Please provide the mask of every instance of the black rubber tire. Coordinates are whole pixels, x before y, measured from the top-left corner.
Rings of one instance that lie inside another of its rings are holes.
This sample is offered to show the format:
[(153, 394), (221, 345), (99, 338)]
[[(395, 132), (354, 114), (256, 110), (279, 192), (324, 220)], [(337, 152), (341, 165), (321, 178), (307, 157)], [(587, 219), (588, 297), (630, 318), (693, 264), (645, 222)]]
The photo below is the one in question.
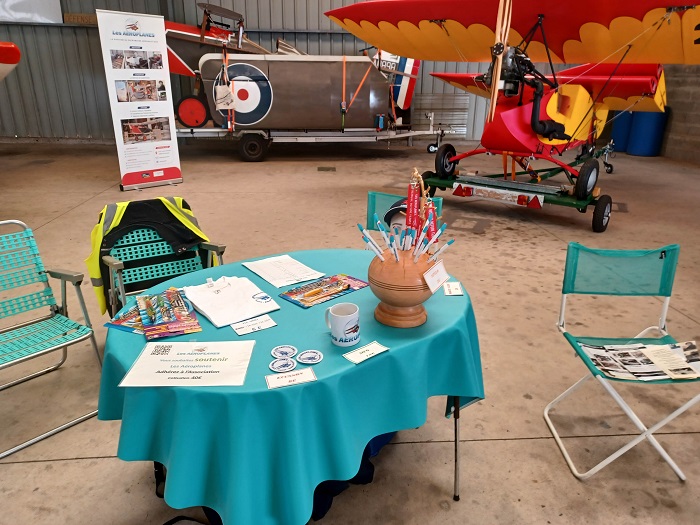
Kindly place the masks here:
[(239, 145), (239, 152), (243, 161), (250, 162), (259, 162), (263, 160), (267, 154), (268, 142), (263, 136), (257, 133), (246, 133), (240, 138)]
[(577, 200), (587, 200), (595, 188), (600, 170), (598, 159), (588, 159), (582, 165), (575, 183), (574, 193)]
[(601, 233), (607, 230), (610, 218), (612, 206), (612, 198), (607, 195), (601, 195), (597, 200), (594, 209), (592, 223), (592, 230), (597, 233)]
[(456, 155), (456, 149), (450, 144), (445, 143), (440, 146), (437, 151), (435, 159), (435, 171), (440, 179), (448, 179), (454, 175), (457, 163), (449, 162), (448, 159)]
[(609, 163), (604, 163), (604, 168), (606, 173), (611, 174), (613, 173), (614, 169), (613, 165)]
[(432, 154), (436, 153), (438, 149), (438, 145), (435, 143), (430, 143), (427, 147), (427, 152)]

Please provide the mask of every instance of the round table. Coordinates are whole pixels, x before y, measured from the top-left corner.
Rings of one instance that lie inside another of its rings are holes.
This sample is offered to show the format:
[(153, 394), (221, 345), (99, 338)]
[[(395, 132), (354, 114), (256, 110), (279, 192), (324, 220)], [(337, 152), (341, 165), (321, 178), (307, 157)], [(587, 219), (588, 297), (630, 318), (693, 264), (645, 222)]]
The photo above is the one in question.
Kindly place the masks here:
[[(372, 316), (378, 300), (367, 287), (305, 310), (277, 296), (296, 285), (277, 289), (237, 262), (188, 274), (153, 287), (149, 292), (197, 284), (224, 276), (247, 277), (274, 298), (281, 308), (269, 314), (278, 326), (239, 337), (230, 327), (216, 328), (202, 315), (198, 315), (203, 331), (169, 338), (163, 341), (203, 341), (256, 340), (243, 387), (141, 387), (121, 388), (117, 386), (147, 343), (143, 335), (108, 329), (99, 399), (99, 420), (122, 420), (118, 451), (119, 459), (161, 462), (167, 467), (165, 500), (173, 509), (205, 505), (217, 511), (225, 524), (306, 524), (311, 514), (314, 489), (323, 480), (348, 480), (356, 474), (365, 445), (376, 435), (420, 426), (426, 421), (427, 397), (438, 395), (460, 396), (460, 405), (483, 398), (483, 383), (476, 325), (469, 296), (447, 296), (439, 289), (425, 304), (429, 319), (424, 325), (408, 330), (381, 325)], [(353, 302), (360, 307), (361, 342), (355, 348), (376, 340), (390, 350), (356, 365), (341, 356), (352, 348), (334, 347), (324, 320), (325, 308), (339, 302)], [(325, 358), (313, 367), (317, 381), (269, 390), (264, 377), (270, 372), (271, 348), (284, 344), (321, 351)], [(343, 273), (366, 281), (372, 252), (359, 250), (315, 250), (290, 253), (291, 257), (327, 275)]]

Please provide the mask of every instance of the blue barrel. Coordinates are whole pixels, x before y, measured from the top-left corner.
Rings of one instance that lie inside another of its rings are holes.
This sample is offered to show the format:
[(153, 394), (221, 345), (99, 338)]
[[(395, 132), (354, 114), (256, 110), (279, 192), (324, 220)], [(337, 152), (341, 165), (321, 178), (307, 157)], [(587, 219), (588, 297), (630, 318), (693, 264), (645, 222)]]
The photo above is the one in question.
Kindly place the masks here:
[(631, 155), (642, 156), (658, 156), (660, 152), (668, 116), (668, 107), (666, 112), (635, 112), (632, 121), (632, 126), (627, 147), (627, 153)]
[(623, 112), (618, 112), (614, 117), (611, 134), (611, 137), (614, 142), (614, 150), (617, 152), (626, 152), (628, 147), (629, 138), (632, 124), (633, 114), (630, 112), (627, 111)]

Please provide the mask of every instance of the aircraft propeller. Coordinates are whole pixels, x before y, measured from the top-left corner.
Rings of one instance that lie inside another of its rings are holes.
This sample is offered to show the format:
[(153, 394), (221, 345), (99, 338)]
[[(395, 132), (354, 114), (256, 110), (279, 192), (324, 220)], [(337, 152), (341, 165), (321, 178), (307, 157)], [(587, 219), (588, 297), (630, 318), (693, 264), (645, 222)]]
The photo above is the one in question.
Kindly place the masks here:
[(507, 49), (507, 41), (511, 23), (512, 9), (512, 0), (500, 0), (498, 14), (495, 31), (495, 42), (492, 51), (493, 59), (491, 77), (491, 91), (489, 111), (486, 121), (487, 123), (492, 121), (495, 115), (498, 94), (503, 60), (503, 56)]

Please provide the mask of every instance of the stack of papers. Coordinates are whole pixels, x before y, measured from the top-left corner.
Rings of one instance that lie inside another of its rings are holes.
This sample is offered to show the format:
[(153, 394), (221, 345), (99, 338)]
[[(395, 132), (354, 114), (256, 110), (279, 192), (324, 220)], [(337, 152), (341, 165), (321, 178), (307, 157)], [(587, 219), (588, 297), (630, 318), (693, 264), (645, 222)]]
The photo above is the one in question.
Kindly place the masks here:
[(206, 284), (195, 286), (188, 286), (183, 288), (188, 298), (192, 303), (197, 311), (206, 317), (217, 327), (223, 327), (280, 309), (279, 305), (266, 293), (261, 290), (247, 278), (225, 276), (215, 281), (209, 280)]
[(278, 288), (322, 277), (324, 274), (314, 270), (287, 255), (282, 255), (251, 262), (241, 263), (246, 267), (273, 285)]

